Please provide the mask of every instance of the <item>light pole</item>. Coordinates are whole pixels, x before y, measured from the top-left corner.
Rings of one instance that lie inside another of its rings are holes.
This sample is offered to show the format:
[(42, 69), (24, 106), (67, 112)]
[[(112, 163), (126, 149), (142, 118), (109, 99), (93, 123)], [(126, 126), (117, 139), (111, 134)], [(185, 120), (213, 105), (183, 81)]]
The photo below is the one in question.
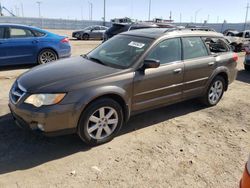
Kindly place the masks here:
[(88, 2), (89, 4), (89, 20), (92, 20), (92, 16), (93, 4), (92, 2)]
[(247, 4), (246, 11), (245, 23), (244, 26), (244, 30), (246, 30), (247, 23), (248, 15), (248, 11), (250, 7), (248, 2)]
[(106, 23), (106, 0), (104, 0), (104, 12), (103, 23), (104, 27)]
[(149, 8), (148, 21), (152, 20), (151, 19), (151, 0), (149, 0)]
[(39, 14), (39, 18), (41, 18), (41, 3), (43, 2), (40, 1), (35, 2), (38, 4)]
[(202, 10), (200, 9), (199, 9), (195, 11), (195, 24), (197, 20), (197, 17), (198, 13)]

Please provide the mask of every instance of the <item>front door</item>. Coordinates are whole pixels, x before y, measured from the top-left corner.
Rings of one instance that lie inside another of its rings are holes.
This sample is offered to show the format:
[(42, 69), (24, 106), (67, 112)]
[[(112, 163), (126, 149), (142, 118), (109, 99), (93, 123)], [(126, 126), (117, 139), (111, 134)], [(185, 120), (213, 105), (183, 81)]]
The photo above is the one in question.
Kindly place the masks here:
[(6, 60), (7, 56), (6, 44), (6, 40), (4, 39), (5, 33), (5, 29), (4, 27), (0, 27), (0, 67), (1, 65), (5, 65), (7, 64)]
[(153, 59), (160, 60), (161, 65), (157, 68), (153, 69), (147, 69), (143, 72), (138, 70), (135, 74), (134, 83), (133, 110), (138, 111), (153, 107), (176, 102), (182, 98), (182, 90), (184, 69), (184, 65), (181, 59), (181, 42), (180, 38), (175, 38), (171, 39), (168, 39), (161, 42), (150, 52), (146, 59)]

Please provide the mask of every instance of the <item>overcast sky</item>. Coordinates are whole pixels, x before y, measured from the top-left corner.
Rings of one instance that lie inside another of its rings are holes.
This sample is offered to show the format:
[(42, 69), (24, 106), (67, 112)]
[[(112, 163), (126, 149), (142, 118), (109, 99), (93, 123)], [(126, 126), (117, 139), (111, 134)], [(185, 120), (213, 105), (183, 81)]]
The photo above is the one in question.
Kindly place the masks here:
[[(180, 13), (182, 16), (182, 22), (186, 22), (195, 21), (195, 12), (197, 12), (197, 23), (209, 19), (209, 22), (213, 22), (216, 23), (219, 17), (219, 22), (226, 20), (229, 22), (244, 22), (245, 18), (247, 2), (246, 0), (180, 0), (152, 0), (151, 14), (151, 18), (160, 17), (167, 19), (169, 18), (170, 11), (172, 11), (172, 17), (176, 22), (180, 22)], [(93, 20), (101, 20), (103, 16), (103, 0), (0, 0), (3, 6), (4, 6), (16, 14), (22, 15), (22, 6), (23, 4), (24, 16), (29, 17), (39, 17), (37, 1), (41, 1), (41, 11), (42, 17), (51, 18), (80, 19), (89, 19), (89, 2), (93, 3)], [(116, 17), (131, 17), (135, 19), (144, 20), (148, 19), (149, 0), (106, 0), (106, 16), (107, 20)], [(9, 15), (5, 11), (4, 14)], [(250, 19), (250, 11), (249, 13), (249, 21)]]

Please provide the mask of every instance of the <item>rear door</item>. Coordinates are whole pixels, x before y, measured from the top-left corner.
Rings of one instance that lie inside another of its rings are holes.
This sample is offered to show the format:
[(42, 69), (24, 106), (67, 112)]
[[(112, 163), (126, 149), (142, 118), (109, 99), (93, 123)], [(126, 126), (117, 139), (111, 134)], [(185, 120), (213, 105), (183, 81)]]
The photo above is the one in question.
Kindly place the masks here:
[(91, 34), (91, 38), (101, 38), (101, 34), (102, 35), (100, 31), (101, 31), (99, 26), (95, 26), (92, 30)]
[(204, 90), (204, 89), (209, 78), (212, 74), (216, 66), (216, 60), (214, 56), (209, 55), (209, 52), (203, 40), (199, 37), (184, 37), (183, 39), (182, 37), (183, 49), (183, 55), (185, 71), (184, 72), (184, 98), (192, 98), (201, 95)]
[(135, 72), (134, 87), (133, 110), (137, 111), (144, 110), (148, 108), (159, 106), (179, 101), (182, 97), (183, 75), (184, 65), (181, 59), (181, 42), (180, 38), (174, 38), (172, 39), (168, 39), (161, 42), (150, 52), (146, 59), (153, 59), (160, 60), (161, 65), (157, 68), (151, 69), (146, 69), (145, 72), (139, 71)]
[(6, 48), (7, 52), (8, 60), (7, 59), (8, 64), (27, 64), (36, 63), (37, 61), (37, 51), (38, 41), (32, 31), (26, 28), (18, 27), (11, 27), (7, 28), (7, 33)]

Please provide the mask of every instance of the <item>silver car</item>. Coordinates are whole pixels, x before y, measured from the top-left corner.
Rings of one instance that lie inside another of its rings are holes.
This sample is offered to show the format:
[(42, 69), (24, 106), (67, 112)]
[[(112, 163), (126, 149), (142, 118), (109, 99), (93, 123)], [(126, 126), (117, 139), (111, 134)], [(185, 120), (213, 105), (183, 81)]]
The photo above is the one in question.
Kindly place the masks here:
[(76, 31), (72, 33), (72, 37), (77, 39), (80, 40), (98, 39), (102, 40), (105, 32), (108, 28), (109, 27), (95, 25), (94, 26), (90, 26), (85, 28), (85, 29), (78, 31)]

